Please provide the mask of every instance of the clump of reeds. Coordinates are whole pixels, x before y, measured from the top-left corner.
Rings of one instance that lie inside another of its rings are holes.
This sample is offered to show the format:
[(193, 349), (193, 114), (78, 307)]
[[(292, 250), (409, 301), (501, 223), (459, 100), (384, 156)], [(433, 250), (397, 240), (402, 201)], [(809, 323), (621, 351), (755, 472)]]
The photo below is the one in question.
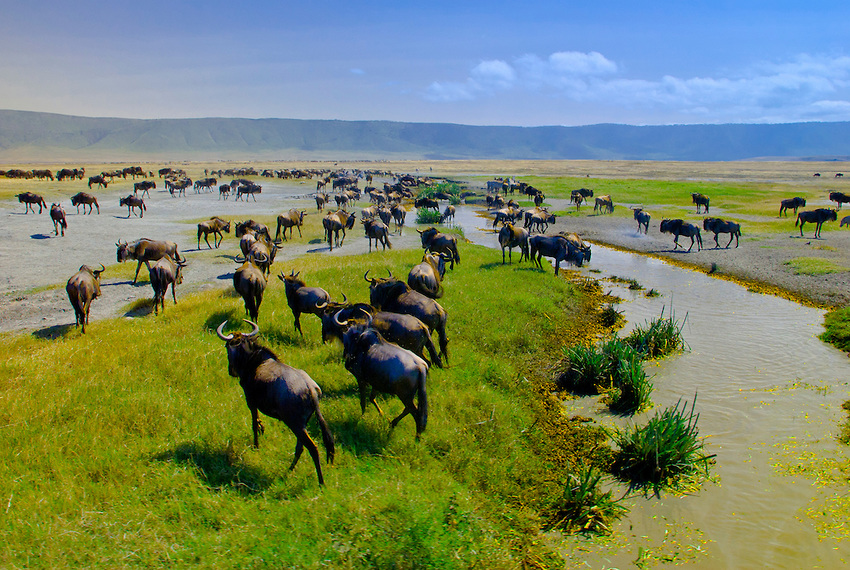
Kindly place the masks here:
[(624, 322), (623, 312), (614, 308), (613, 303), (608, 303), (600, 312), (600, 323), (605, 327), (614, 327), (619, 326)]
[(659, 412), (644, 426), (635, 426), (630, 429), (618, 430), (612, 436), (619, 449), (615, 454), (614, 471), (622, 479), (630, 481), (633, 487), (651, 487), (656, 494), (663, 488), (675, 485), (676, 481), (685, 477), (697, 475), (701, 469), (708, 475), (708, 467), (714, 455), (705, 454), (703, 441), (699, 438), (697, 424), (699, 414), (694, 414), (696, 396), (689, 411), (686, 402), (680, 407), (681, 400), (673, 407)]
[(438, 224), (442, 217), (440, 211), (427, 208), (419, 208), (417, 212), (416, 220), (415, 220), (417, 224), (429, 225)]
[(619, 414), (632, 415), (647, 408), (651, 405), (651, 394), (654, 387), (651, 380), (647, 378), (640, 359), (636, 353), (619, 359), (616, 372), (613, 378), (612, 387), (609, 393), (609, 408), (614, 412)]
[(559, 376), (557, 382), (564, 389), (580, 394), (588, 395), (600, 393), (609, 382), (609, 366), (607, 356), (592, 345), (579, 345), (567, 348), (565, 354), (566, 368)]
[(612, 523), (629, 511), (613, 497), (612, 492), (601, 490), (600, 483), (602, 476), (589, 466), (576, 474), (571, 474), (564, 485), (563, 494), (554, 501), (551, 507), (550, 521), (548, 528), (552, 529), (556, 528), (568, 532), (585, 532), (608, 535), (611, 531)]
[(685, 320), (678, 324), (672, 316), (664, 318), (662, 309), (662, 316), (636, 328), (623, 340), (642, 355), (644, 359), (653, 359), (662, 357), (674, 352), (684, 350), (685, 343), (681, 332), (684, 326)]

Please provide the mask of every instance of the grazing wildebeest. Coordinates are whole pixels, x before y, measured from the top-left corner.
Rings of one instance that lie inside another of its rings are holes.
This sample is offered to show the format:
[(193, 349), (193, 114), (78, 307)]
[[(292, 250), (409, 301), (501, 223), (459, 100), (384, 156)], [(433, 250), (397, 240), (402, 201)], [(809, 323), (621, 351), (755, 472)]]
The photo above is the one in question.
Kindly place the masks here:
[(633, 208), (633, 212), (634, 218), (637, 222), (638, 226), (638, 233), (641, 233), (641, 227), (644, 228), (643, 232), (645, 235), (648, 231), (648, 227), (651, 217), (649, 213), (642, 208)]
[(98, 175), (88, 178), (88, 186), (90, 190), (94, 184), (98, 184), (100, 188), (107, 188), (108, 184), (103, 175)]
[(99, 215), (99, 205), (95, 196), (84, 192), (79, 192), (71, 198), (72, 205), (76, 206), (78, 215), (80, 205), (83, 205), (83, 213), (86, 214), (85, 206), (88, 205), (88, 214), (92, 214), (93, 206), (95, 209), (96, 207)]
[(504, 265), (505, 261), (505, 248), (508, 248), (508, 260), (512, 264), (512, 251), (513, 247), (519, 247), (521, 253), (520, 262), (529, 258), (529, 231), (524, 228), (514, 227), (512, 223), (508, 222), (500, 230), (498, 236), (498, 240), (501, 247)]
[(51, 206), (50, 215), (54, 225), (54, 232), (58, 237), (61, 229), (61, 236), (64, 237), (67, 226), (65, 212), (60, 204), (53, 203)]
[(214, 236), (215, 247), (219, 248), (220, 244), (223, 240), (223, 236), (222, 232), (230, 233), (231, 225), (231, 221), (225, 221), (218, 217), (214, 217), (209, 220), (197, 224), (198, 230), (197, 234), (198, 240), (198, 250), (200, 247), (200, 239), (202, 235), (209, 248), (212, 249), (208, 241), (208, 236), (211, 232)]
[(375, 241), (375, 247), (377, 252), (377, 245), (381, 244), (384, 250), (388, 247), (392, 250), (392, 245), (388, 238), (389, 232), (388, 227), (382, 221), (371, 218), (361, 220), (361, 222), (364, 226), (365, 236), (368, 240), (369, 244), (369, 252), (371, 252), (372, 242), (373, 238)]
[(716, 244), (716, 248), (719, 248), (718, 235), (720, 233), (729, 233), (730, 237), (726, 247), (729, 248), (732, 240), (735, 239), (737, 248), (739, 244), (739, 238), (741, 234), (740, 225), (737, 223), (716, 218), (705, 218), (703, 222), (703, 230), (714, 232), (714, 239)]
[(594, 212), (606, 213), (613, 213), (614, 207), (612, 199), (610, 195), (606, 195), (595, 198)]
[(559, 274), (560, 261), (566, 261), (581, 267), (583, 260), (583, 254), (572, 246), (566, 238), (560, 235), (552, 236), (537, 235), (529, 238), (530, 253), (530, 257), (533, 263), (542, 269), (542, 264), (541, 260), (543, 256), (552, 257), (555, 261), (555, 275)]
[(136, 214), (141, 218), (143, 218), (146, 208), (143, 200), (133, 195), (129, 195), (124, 198), (120, 198), (119, 202), (120, 206), (128, 206), (128, 213), (127, 218), (130, 218), (131, 213), (135, 214), (135, 209), (139, 207), (139, 214)]
[(841, 220), (840, 225), (840, 227), (850, 226), (850, 216), (846, 216)]
[(455, 263), (460, 264), (460, 258), (457, 246), (457, 238), (453, 236), (441, 233), (435, 227), (430, 227), (425, 230), (416, 230), (420, 235), (421, 242), (423, 249), (436, 253), (442, 253), (450, 263), (450, 269), (453, 269)]
[(370, 304), (382, 311), (413, 315), (427, 325), (431, 331), (436, 331), (439, 338), (440, 352), (448, 364), (447, 344), (448, 340), (446, 334), (447, 312), (434, 300), (414, 290), (407, 284), (391, 276), (387, 278), (368, 278), (368, 270), (363, 278), (370, 283)]
[(793, 197), (795, 198), (785, 199), (781, 200), (781, 204), (779, 212), (780, 218), (784, 212), (787, 217), (787, 209), (793, 209), (794, 213), (797, 214), (798, 208), (806, 206), (806, 202), (805, 198), (799, 197)]
[(850, 203), (850, 196), (842, 192), (830, 192), (829, 197), (830, 201), (837, 202), (839, 211), (843, 203)]
[(254, 321), (258, 320), (258, 312), (263, 299), (264, 290), (267, 284), (267, 278), (265, 274), (252, 260), (248, 259), (234, 272), (233, 280), (235, 289), (243, 299), (245, 307), (246, 313)]
[(138, 275), (143, 262), (150, 271), (151, 266), (149, 262), (158, 260), (162, 257), (167, 254), (176, 260), (182, 260), (178, 252), (176, 243), (169, 241), (159, 241), (146, 238), (142, 238), (132, 243), (125, 242), (121, 244), (120, 239), (117, 245), (117, 261), (120, 263), (130, 259), (138, 260), (138, 264), (133, 283), (137, 283)]
[(300, 314), (305, 313), (321, 316), (322, 310), (330, 301), (330, 296), (327, 291), (319, 287), (307, 287), (304, 281), (298, 278), (299, 273), (295, 273), (293, 269), (290, 275), (286, 275), (281, 271), (278, 277), (285, 285), (285, 292), (288, 304), (294, 316), (294, 326), (303, 337), (303, 333), (300, 323)]
[[(404, 411), (391, 422), (393, 429), (406, 414), (413, 414), (416, 426), (416, 439), (426, 429), (428, 410), (426, 387), (428, 364), (421, 358), (412, 352), (397, 345), (386, 341), (376, 329), (371, 328), (371, 315), (366, 323), (350, 325), (343, 336), (344, 358), (345, 367), (354, 375), (357, 381), (360, 395), (361, 410), (364, 414), (368, 398), (383, 417), (383, 413), (375, 399), (375, 392), (397, 395), (404, 405)], [(414, 404), (414, 397), (418, 398), (418, 406)]]
[(43, 197), (31, 192), (24, 192), (16, 195), (20, 203), (25, 203), (25, 214), (31, 211), (35, 213), (33, 205), (38, 203), (39, 207), (39, 214), (41, 214), (43, 209), (47, 209), (47, 205)]
[(698, 226), (686, 222), (680, 219), (663, 219), (660, 225), (660, 231), (663, 233), (671, 233), (675, 236), (674, 243), (675, 245), (674, 250), (679, 247), (678, 240), (681, 234), (691, 239), (691, 245), (687, 251), (690, 252), (696, 239), (698, 247), (698, 251), (701, 251), (702, 241), (700, 230)]
[(149, 197), (150, 195), (149, 189), (155, 189), (156, 185), (155, 181), (151, 180), (143, 180), (134, 184), (134, 195), (138, 195), (140, 191), (142, 199), (146, 193)]
[(799, 213), (795, 223), (795, 227), (799, 225), (800, 229), (800, 236), (803, 237), (803, 227), (806, 222), (816, 223), (814, 238), (819, 239), (823, 223), (829, 221), (837, 221), (837, 211), (829, 208), (820, 208), (812, 211), (803, 211)]
[(333, 437), (319, 407), (319, 399), (322, 393), (320, 388), (305, 371), (283, 364), (272, 351), (258, 343), (255, 339), (260, 330), (256, 323), (245, 319), (254, 328), (251, 333), (233, 333), (226, 335), (222, 332), (227, 321), (222, 322), (216, 330), (218, 337), (225, 341), (228, 358), (228, 371), (231, 376), (239, 378), (251, 415), (255, 449), (259, 447), (259, 434), (265, 431), (258, 412), (283, 422), (296, 436), (297, 442), (290, 470), (294, 470), (305, 446), (313, 460), (320, 486), (324, 484), (318, 448), (305, 427), (314, 413), (321, 429), (327, 464), (333, 464), (335, 450)]
[(277, 216), (277, 229), (275, 239), (275, 241), (279, 241), (282, 232), (284, 240), (286, 238), (286, 230), (289, 229), (289, 238), (292, 239), (293, 228), (297, 228), (299, 232), (299, 237), (303, 237), (302, 235), (301, 228), (306, 211), (292, 208), (285, 214), (281, 214)]
[(709, 213), (709, 205), (710, 199), (706, 195), (699, 193), (692, 193), (692, 203), (697, 206), (696, 214), (701, 213), (701, 208), (704, 208), (705, 213)]
[(576, 264), (580, 267), (583, 262), (590, 262), (591, 258), (591, 245), (588, 243), (583, 241), (578, 233), (573, 232), (561, 231), (558, 235), (565, 238), (576, 252), (578, 252), (579, 260)]
[(455, 206), (451, 205), (447, 205), (440, 219), (439, 223), (443, 224), (449, 221), (453, 221), (455, 214), (456, 210)]
[(176, 305), (176, 285), (182, 283), (183, 279), (182, 269), (187, 265), (185, 260), (176, 261), (166, 254), (156, 262), (149, 272), (150, 282), (154, 292), (154, 297), (153, 301), (154, 305), (155, 315), (158, 315), (158, 310), (161, 305), (164, 312), (164, 298), (170, 283), (174, 302)]
[(414, 290), (430, 298), (435, 299), (442, 297), (443, 293), (442, 281), (445, 273), (445, 260), (441, 254), (425, 253), (420, 263), (411, 268), (407, 280), (408, 285)]
[(74, 309), (76, 318), (76, 326), (82, 326), (82, 332), (85, 333), (85, 328), (89, 320), (89, 311), (91, 302), (101, 294), (100, 285), (100, 277), (105, 268), (101, 263), (101, 270), (94, 270), (90, 267), (86, 265), (82, 265), (77, 273), (70, 278), (66, 285), (66, 290), (71, 304)]

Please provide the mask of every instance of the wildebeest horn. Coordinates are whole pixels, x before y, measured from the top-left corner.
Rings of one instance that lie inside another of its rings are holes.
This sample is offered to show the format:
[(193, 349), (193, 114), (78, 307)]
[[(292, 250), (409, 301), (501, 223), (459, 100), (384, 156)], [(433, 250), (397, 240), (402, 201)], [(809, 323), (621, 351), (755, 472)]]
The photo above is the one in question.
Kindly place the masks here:
[(389, 278), (393, 278), (393, 276), (390, 269), (388, 267), (387, 270)]
[(373, 283), (375, 283), (376, 279), (375, 278), (369, 279), (368, 276), (369, 270), (368, 269), (364, 275), (364, 279), (368, 282)]
[(347, 298), (344, 292), (343, 293), (343, 304), (347, 304), (348, 303)]
[(335, 314), (334, 312), (333, 318), (334, 322), (339, 326), (342, 327), (346, 327), (348, 322), (348, 321), (343, 322), (339, 320), (339, 316), (342, 311), (342, 309), (338, 310)]
[(323, 301), (325, 302), (317, 303), (315, 307), (318, 311), (327, 307), (329, 303), (328, 301)]
[(239, 263), (245, 263), (245, 262), (247, 259), (247, 257), (240, 258), (239, 256), (235, 256), (234, 258), (234, 262)]
[(259, 254), (254, 256), (254, 263), (257, 264), (263, 264), (268, 262), (268, 256), (265, 254)]
[(260, 333), (259, 332), (260, 330), (258, 325), (254, 322), (247, 319), (242, 320), (252, 325), (253, 329), (251, 333), (243, 334), (244, 337), (251, 338), (255, 336)]
[(232, 339), (234, 335), (232, 333), (225, 336), (222, 331), (228, 321), (226, 320), (220, 324), (216, 330), (216, 332), (219, 338), (225, 341), (233, 340)]
[(422, 231), (417, 228), (416, 231), (421, 234), (424, 232)]

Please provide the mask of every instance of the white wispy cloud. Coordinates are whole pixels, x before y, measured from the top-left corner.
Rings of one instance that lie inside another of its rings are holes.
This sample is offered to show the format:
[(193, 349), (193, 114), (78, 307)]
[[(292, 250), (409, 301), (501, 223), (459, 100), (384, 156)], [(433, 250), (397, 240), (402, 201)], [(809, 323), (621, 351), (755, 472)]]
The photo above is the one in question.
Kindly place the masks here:
[(721, 77), (677, 77), (670, 75), (655, 79), (625, 77), (619, 65), (597, 52), (570, 52), (555, 52), (544, 59), (534, 54), (523, 55), (510, 62), (499, 60), (482, 61), (470, 71), (464, 82), (433, 82), (425, 94), (426, 99), (439, 102), (468, 101), (484, 97), (498, 97), (501, 92), (514, 91), (558, 97), (570, 101), (649, 111), (663, 111), (702, 122), (772, 122), (814, 120), (850, 120), (850, 56), (820, 56), (803, 54), (784, 62), (762, 62)]

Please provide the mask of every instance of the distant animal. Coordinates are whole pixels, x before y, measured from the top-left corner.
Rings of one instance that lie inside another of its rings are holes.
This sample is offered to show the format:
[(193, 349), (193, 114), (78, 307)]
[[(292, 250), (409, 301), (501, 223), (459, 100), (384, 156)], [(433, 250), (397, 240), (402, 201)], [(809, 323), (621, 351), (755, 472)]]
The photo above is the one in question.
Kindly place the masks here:
[(381, 244), (384, 250), (388, 247), (392, 250), (392, 245), (388, 238), (389, 230), (385, 223), (380, 220), (371, 218), (361, 220), (361, 222), (364, 226), (365, 236), (368, 240), (369, 244), (369, 252), (371, 252), (372, 242), (374, 238), (376, 251), (379, 244)]
[(451, 205), (447, 205), (442, 214), (439, 223), (443, 224), (449, 221), (453, 221), (456, 211), (455, 206)]
[(292, 239), (293, 228), (297, 228), (299, 232), (299, 237), (303, 237), (302, 234), (301, 229), (306, 211), (293, 208), (291, 208), (287, 213), (278, 215), (277, 218), (277, 229), (275, 239), (275, 241), (279, 241), (282, 231), (283, 239), (286, 239), (286, 230), (289, 229), (289, 238)]
[(438, 201), (432, 198), (422, 197), (414, 200), (414, 207), (419, 208), (423, 208), (430, 209), (439, 210), (439, 205)]
[(97, 210), (99, 215), (99, 205), (95, 196), (84, 192), (79, 192), (71, 198), (72, 205), (76, 206), (78, 215), (80, 205), (83, 205), (83, 213), (86, 214), (85, 207), (87, 205), (89, 209), (88, 214), (92, 213), (93, 205)]
[(72, 276), (68, 281), (66, 285), (66, 291), (75, 313), (77, 327), (81, 326), (84, 334), (85, 328), (89, 321), (89, 312), (92, 301), (101, 295), (100, 283), (100, 277), (105, 268), (101, 263), (101, 270), (94, 270), (90, 267), (86, 265), (82, 265), (77, 273)]
[[(341, 247), (344, 242), (346, 231), (344, 230), (353, 228), (356, 218), (356, 214), (347, 212), (344, 210), (340, 209), (335, 212), (328, 212), (322, 220), (323, 225), (330, 250), (332, 251), (334, 246)], [(340, 232), (343, 234), (340, 239)]]
[(134, 184), (134, 195), (138, 195), (140, 191), (142, 199), (146, 195), (150, 196), (149, 189), (156, 189), (156, 185), (155, 181), (151, 180), (143, 180)]
[(850, 196), (844, 193), (840, 192), (830, 192), (829, 197), (830, 201), (834, 201), (838, 203), (838, 209), (840, 210), (842, 204), (850, 202)]
[(181, 284), (183, 280), (182, 270), (187, 265), (185, 260), (176, 261), (166, 254), (156, 262), (149, 272), (150, 282), (154, 292), (154, 297), (153, 301), (155, 314), (157, 316), (159, 307), (161, 306), (164, 312), (164, 298), (167, 292), (168, 286), (171, 285), (172, 294), (174, 303), (176, 304), (176, 285)]
[(780, 218), (784, 212), (787, 217), (787, 209), (793, 209), (794, 213), (797, 214), (798, 208), (806, 206), (806, 202), (805, 198), (801, 197), (796, 197), (792, 198), (786, 199), (781, 200), (781, 204), (779, 212)]
[(691, 244), (688, 250), (690, 252), (694, 244), (695, 239), (698, 246), (698, 252), (702, 246), (702, 240), (700, 230), (698, 226), (686, 222), (680, 219), (663, 219), (660, 225), (660, 231), (663, 233), (670, 233), (675, 236), (674, 243), (675, 245), (674, 250), (679, 247), (678, 240), (681, 235), (691, 238)]
[(135, 214), (136, 207), (139, 211), (138, 217), (143, 218), (146, 208), (143, 200), (133, 195), (129, 195), (124, 198), (120, 198), (119, 202), (120, 206), (128, 206), (128, 213), (127, 218), (130, 218), (131, 213)]
[(737, 248), (739, 244), (739, 239), (741, 234), (740, 225), (737, 223), (731, 221), (727, 221), (717, 218), (705, 218), (703, 222), (703, 230), (714, 232), (714, 239), (716, 244), (716, 248), (719, 248), (718, 235), (721, 233), (729, 233), (730, 237), (726, 247), (729, 248), (732, 240), (735, 239)]
[(823, 223), (837, 220), (837, 211), (829, 208), (821, 208), (811, 211), (801, 211), (798, 215), (795, 225), (800, 227), (800, 236), (803, 237), (803, 227), (805, 223), (810, 222), (816, 225), (814, 236), (816, 239), (820, 238)]
[(613, 213), (614, 209), (613, 202), (610, 195), (606, 195), (595, 198), (594, 212), (605, 213)]
[(841, 220), (840, 225), (840, 227), (850, 226), (850, 216), (846, 216)]
[(103, 175), (98, 175), (89, 177), (88, 182), (88, 186), (90, 190), (95, 183), (101, 188), (107, 188), (108, 184)]
[(65, 212), (60, 204), (53, 203), (51, 206), (50, 215), (54, 225), (54, 232), (56, 236), (60, 235), (60, 229), (61, 231), (61, 236), (64, 237), (67, 226)]
[(230, 196), (231, 188), (229, 184), (221, 184), (219, 187), (219, 200), (223, 199), (228, 200), (226, 199)]
[(692, 203), (697, 206), (696, 214), (701, 213), (701, 208), (704, 208), (705, 213), (709, 213), (709, 204), (710, 200), (708, 196), (700, 193), (692, 193)]
[(237, 332), (225, 335), (223, 329), (227, 321), (220, 324), (216, 331), (219, 338), (225, 342), (228, 359), (228, 371), (231, 376), (239, 378), (251, 415), (255, 449), (259, 447), (259, 434), (264, 432), (264, 427), (259, 417), (259, 411), (269, 417), (281, 420), (295, 435), (297, 442), (290, 471), (294, 469), (305, 447), (313, 460), (319, 484), (324, 485), (318, 448), (305, 427), (314, 413), (321, 429), (327, 464), (333, 464), (335, 449), (334, 439), (319, 407), (319, 402), (322, 392), (318, 385), (305, 371), (283, 364), (274, 352), (258, 343), (255, 338), (259, 333), (259, 325), (245, 319), (253, 328), (252, 332), (245, 334)]
[(406, 209), (400, 204), (396, 203), (391, 206), (391, 214), (395, 223), (397, 232), (401, 234), (405, 222), (406, 214)]
[(43, 209), (48, 208), (43, 197), (31, 192), (24, 192), (16, 195), (20, 203), (25, 203), (25, 214), (31, 211), (35, 214), (33, 204), (39, 204), (39, 214), (41, 214)]
[(844, 176), (843, 173), (839, 173), (841, 172), (834, 174), (835, 178), (839, 178)]
[(641, 227), (644, 228), (643, 232), (645, 235), (648, 231), (648, 227), (651, 217), (649, 213), (642, 208), (633, 208), (633, 214), (634, 218), (637, 222), (638, 226), (638, 233), (641, 233)]

